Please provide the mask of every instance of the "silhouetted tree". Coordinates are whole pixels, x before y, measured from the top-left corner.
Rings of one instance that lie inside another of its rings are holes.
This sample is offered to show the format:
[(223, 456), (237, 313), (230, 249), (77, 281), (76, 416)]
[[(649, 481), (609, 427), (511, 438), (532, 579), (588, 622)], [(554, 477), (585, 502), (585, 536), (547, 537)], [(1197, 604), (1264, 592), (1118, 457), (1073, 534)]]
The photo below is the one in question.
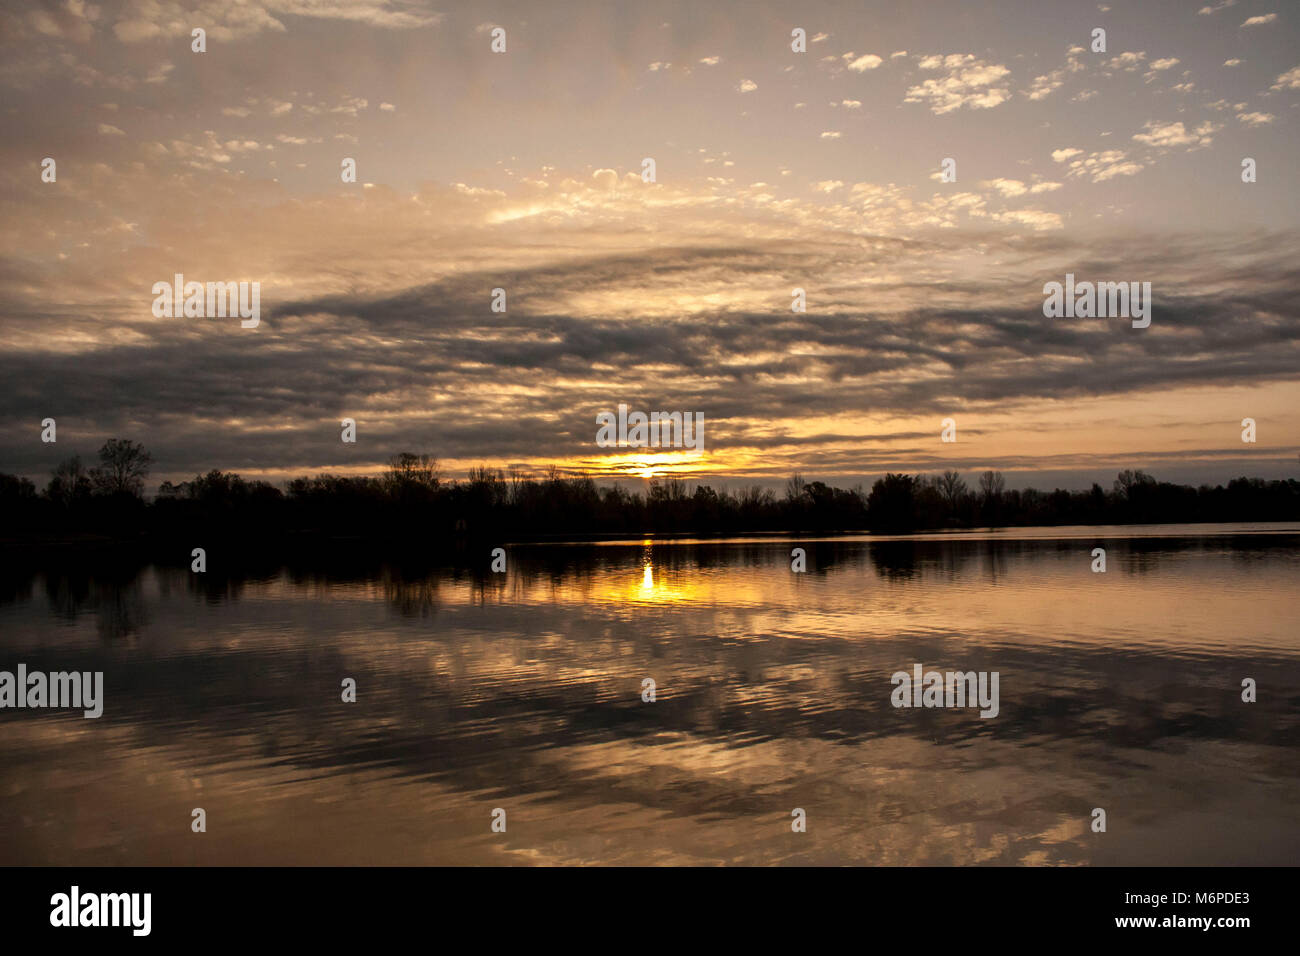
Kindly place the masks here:
[(951, 515), (956, 516), (959, 510), (962, 500), (967, 493), (967, 486), (959, 472), (952, 470), (947, 470), (937, 480), (937, 487), (947, 506)]
[(997, 471), (987, 470), (981, 474), (979, 481), (982, 500), (986, 503), (1000, 498), (1005, 490), (1005, 481), (1003, 475)]
[(910, 475), (889, 473), (876, 481), (867, 499), (867, 516), (871, 528), (891, 530), (906, 530), (915, 527), (915, 505), (914, 496), (917, 479)]
[(981, 504), (981, 514), (984, 522), (992, 526), (1002, 523), (1003, 499), (1005, 491), (1005, 480), (1000, 471), (987, 470), (981, 474), (979, 481)]
[(77, 502), (90, 496), (92, 489), (90, 473), (85, 469), (79, 456), (74, 456), (60, 462), (53, 471), (51, 478), (44, 491), (46, 498), (64, 508), (70, 508)]
[(109, 439), (99, 450), (100, 466), (91, 472), (91, 479), (98, 493), (109, 495), (129, 495), (138, 497), (142, 494), (144, 481), (153, 460), (142, 444), (129, 440), (119, 439)]
[(1131, 498), (1134, 487), (1155, 485), (1155, 479), (1140, 470), (1124, 470), (1119, 473), (1113, 484), (1115, 493), (1127, 499)]
[(785, 496), (787, 501), (794, 502), (799, 501), (803, 496), (806, 483), (801, 474), (796, 472), (787, 480)]
[(387, 479), (391, 487), (399, 487), (409, 484), (414, 484), (430, 489), (436, 489), (441, 482), (441, 472), (437, 458), (427, 455), (419, 455), (408, 452), (404, 452), (390, 459)]
[(0, 475), (0, 501), (9, 531), (22, 534), (79, 533), (150, 539), (165, 545), (168, 554), (187, 553), (196, 541), (269, 539), (280, 534), (287, 541), (387, 539), (425, 546), (471, 538), (505, 540), (504, 535), (537, 536), (598, 533), (695, 532), (906, 530), (976, 525), (1039, 525), (1168, 522), (1300, 520), (1300, 481), (1239, 477), (1222, 486), (1193, 487), (1160, 482), (1140, 471), (1121, 471), (1110, 494), (1094, 483), (1088, 491), (1008, 489), (1001, 473), (985, 471), (973, 495), (955, 470), (938, 475), (888, 474), (874, 483), (869, 494), (794, 475), (783, 498), (757, 485), (732, 492), (671, 477), (654, 478), (639, 491), (617, 486), (599, 487), (589, 475), (570, 476), (553, 466), (538, 480), (513, 465), (509, 474), (485, 464), (471, 469), (466, 480), (443, 480), (434, 458), (406, 453), (396, 456), (381, 477), (316, 474), (290, 480), (285, 494), (272, 485), (215, 469), (181, 484), (163, 483), (154, 502), (146, 504), (138, 493), (151, 458), (137, 443), (114, 441), (105, 444), (103, 468), (94, 470), (104, 493), (93, 495), (90, 475), (75, 456), (57, 465), (41, 497), (26, 479)]

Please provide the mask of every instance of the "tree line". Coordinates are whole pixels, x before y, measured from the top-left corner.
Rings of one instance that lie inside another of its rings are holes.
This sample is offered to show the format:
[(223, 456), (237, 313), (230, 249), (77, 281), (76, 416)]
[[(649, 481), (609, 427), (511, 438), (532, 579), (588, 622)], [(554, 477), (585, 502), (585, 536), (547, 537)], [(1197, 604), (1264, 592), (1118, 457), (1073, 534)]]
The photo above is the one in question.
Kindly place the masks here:
[(651, 478), (643, 492), (597, 483), (589, 476), (565, 474), (553, 466), (540, 478), (514, 468), (474, 467), (464, 480), (446, 479), (435, 457), (406, 453), (393, 456), (383, 474), (372, 476), (321, 474), (295, 478), (282, 487), (216, 469), (179, 484), (164, 481), (151, 501), (143, 493), (153, 458), (140, 443), (112, 438), (98, 452), (98, 463), (89, 467), (76, 456), (60, 462), (42, 491), (25, 478), (0, 473), (0, 497), (7, 532), (153, 537), (192, 535), (386, 537), (426, 540), (432, 537), (536, 537), (601, 534), (876, 531), (893, 532), (1002, 526), (1300, 520), (1300, 482), (1241, 477), (1222, 485), (1194, 487), (1161, 482), (1140, 470), (1121, 471), (1108, 491), (1095, 482), (1088, 491), (1008, 489), (1000, 471), (983, 471), (971, 486), (957, 470), (933, 474), (885, 474), (868, 491), (861, 485), (846, 489), (793, 475), (781, 494), (755, 485), (734, 490), (669, 478)]

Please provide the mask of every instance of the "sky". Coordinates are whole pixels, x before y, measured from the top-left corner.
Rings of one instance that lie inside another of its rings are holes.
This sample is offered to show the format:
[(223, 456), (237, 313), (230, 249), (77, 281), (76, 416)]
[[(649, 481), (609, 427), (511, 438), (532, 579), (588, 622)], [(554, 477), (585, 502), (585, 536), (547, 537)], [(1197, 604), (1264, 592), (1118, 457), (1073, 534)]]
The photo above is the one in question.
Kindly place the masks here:
[[(1221, 483), (1237, 476), (1300, 477), (1297, 127), (1300, 85), (1300, 9), (1276, 0), (1136, 2), (465, 3), (316, 0), (57, 2), (0, 10), (0, 469), (44, 483), (56, 462), (118, 436), (144, 442), (155, 458), (150, 485), (218, 468), (275, 481), (310, 472), (371, 473), (402, 451), (436, 455), (453, 478), (479, 463), (542, 474), (548, 466), (636, 483), (658, 473), (725, 486), (783, 483), (792, 472), (846, 486), (892, 471), (1003, 470), (1012, 486), (1085, 488), (1135, 466), (1168, 481)], [(704, 415), (702, 451), (598, 447), (596, 415), (619, 407)], [(237, 317), (155, 317), (153, 287), (180, 272), (187, 281), (260, 283), (260, 324), (245, 329)], [(1152, 321), (1044, 316), (1045, 283), (1078, 280), (1151, 283)], [(43, 419), (57, 421), (57, 443), (41, 442)], [(356, 420), (356, 443), (341, 441), (342, 419)], [(1256, 421), (1256, 442), (1242, 442), (1243, 418)], [(941, 441), (943, 419), (955, 422), (956, 441)], [(794, 289), (804, 289), (806, 312), (792, 311)]]

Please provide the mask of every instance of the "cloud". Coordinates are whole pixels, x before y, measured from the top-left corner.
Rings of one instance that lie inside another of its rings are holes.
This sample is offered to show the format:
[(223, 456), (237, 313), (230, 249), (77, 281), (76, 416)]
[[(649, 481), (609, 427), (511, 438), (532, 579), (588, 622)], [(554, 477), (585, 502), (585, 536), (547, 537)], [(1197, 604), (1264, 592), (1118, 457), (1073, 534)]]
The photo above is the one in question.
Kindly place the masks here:
[[(328, 108), (328, 112), (332, 114), (346, 114), (352, 116), (357, 116), (359, 112), (368, 108), (369, 103), (367, 98), (345, 95), (337, 106)], [(308, 108), (308, 111), (319, 112), (320, 108)]]
[(28, 25), (37, 33), (46, 37), (59, 38), (78, 43), (86, 43), (93, 38), (96, 23), (100, 20), (102, 10), (98, 5), (86, 3), (81, 0), (65, 0), (60, 4), (29, 10), (26, 15)]
[(1004, 196), (1011, 197), (1022, 195), (1028, 192), (1028, 188), (1022, 181), (1000, 178), (988, 181), (986, 181), (981, 184), (987, 188), (992, 188)]
[[(165, 138), (160, 155), (136, 172), (126, 166), (78, 198), (71, 178), (67, 201), (86, 245), (81, 263), (59, 264), (63, 239), (33, 227), (49, 204), (36, 183), (18, 192), (7, 217), (14, 232), (33, 239), (0, 252), (0, 374), (7, 383), (7, 417), (0, 424), (0, 470), (48, 474), (52, 450), (32, 442), (25, 421), (41, 420), (54, 393), (72, 428), (57, 454), (87, 453), (111, 435), (144, 439), (158, 459), (156, 480), (223, 466), (247, 473), (374, 468), (399, 450), (429, 451), (451, 461), (546, 461), (590, 455), (593, 412), (624, 395), (647, 406), (703, 410), (720, 448), (776, 449), (782, 432), (807, 434), (806, 422), (926, 414), (946, 403), (1011, 410), (1092, 395), (1137, 395), (1183, 383), (1259, 383), (1294, 379), (1300, 326), (1291, 305), (1296, 237), (1222, 234), (1085, 238), (1059, 209), (999, 209), (1051, 191), (1012, 177), (984, 193), (956, 192), (935, 199), (897, 185), (798, 176), (792, 193), (763, 183), (646, 186), (612, 168), (546, 175), (548, 190), (475, 184), (286, 195), (228, 182), (218, 167), (173, 178), (151, 162), (220, 164), (253, 155), (253, 138)], [(1153, 334), (1137, 338), (1115, 322), (1045, 322), (1037, 289), (1082, 264), (1095, 276), (1150, 277), (1161, 283)], [(151, 284), (180, 270), (193, 280), (262, 279), (262, 325), (255, 331), (221, 320), (154, 320), (149, 311)], [(787, 275), (819, 293), (815, 315), (789, 314)], [(356, 417), (367, 439), (355, 449), (339, 447), (337, 420)], [(508, 288), (510, 313), (490, 314), (486, 290)], [(833, 452), (822, 438), (803, 446), (797, 457)], [(845, 467), (862, 467), (862, 451), (849, 450)], [(966, 268), (972, 243), (981, 249), (977, 269)]]
[(1237, 119), (1248, 126), (1259, 126), (1271, 124), (1275, 118), (1273, 114), (1261, 112), (1251, 112), (1247, 113), (1238, 113)]
[[(1092, 328), (1036, 328), (1034, 285), (1072, 269), (1122, 277), (1139, 266), (1160, 283), (1156, 325), (1192, 297), (1191, 326), (1158, 327), (1144, 347), (1188, 335), (1192, 382), (1219, 375), (1256, 384), (1294, 360), (1294, 315), (1273, 257), (1298, 251), (1295, 236), (1273, 235), (1274, 248), (1256, 248), (1252, 232), (1278, 222), (1293, 188), (1261, 207), (1179, 208), (1190, 235), (1170, 237), (1165, 198), (1190, 194), (1218, 162), (1211, 154), (1159, 165), (1162, 154), (1229, 137), (1200, 120), (1242, 114), (1234, 131), (1262, 148), (1288, 133), (1290, 93), (1259, 100), (1247, 91), (1300, 89), (1294, 55), (1269, 44), (1252, 53), (1250, 77), (1207, 73), (1194, 97), (1168, 96), (1184, 65), (1155, 85), (1097, 76), (1111, 55), (1013, 50), (973, 27), (956, 54), (889, 54), (885, 37), (848, 20), (837, 37), (884, 46), (891, 70), (847, 78), (859, 55), (827, 65), (785, 56), (770, 73), (729, 30), (711, 27), (679, 47), (619, 43), (609, 24), (585, 22), (575, 36), (542, 18), (518, 30), (516, 55), (552, 51), (520, 74), (516, 57), (492, 57), (464, 19), (430, 60), (432, 31), (381, 32), (354, 23), (288, 14), (289, 3), (226, 4), (229, 18), (262, 9), (280, 23), (237, 45), (210, 37), (208, 59), (188, 54), (188, 14), (175, 25), (149, 11), (206, 7), (120, 1), (94, 19), (37, 32), (23, 10), (6, 18), (2, 75), (12, 114), (5, 240), (0, 243), (0, 373), (7, 374), (0, 471), (38, 460), (21, 421), (53, 393), (84, 417), (58, 455), (92, 449), (111, 433), (143, 438), (167, 456), (167, 467), (353, 468), (416, 444), (449, 455), (549, 455), (581, 448), (584, 406), (617, 387), (736, 416), (733, 429), (769, 412), (799, 424), (809, 409), (862, 418), (890, 404), (948, 399), (1031, 401), (1034, 391), (1093, 388), (1077, 366), (1104, 369), (1099, 387), (1148, 395), (1140, 376), (1166, 362), (1153, 381), (1176, 382), (1183, 342), (1167, 355), (1127, 355), (1135, 340)], [(236, 324), (152, 320), (148, 288), (179, 270), (197, 280), (262, 279), (263, 325), (244, 337)], [(573, 155), (572, 104), (591, 108), (590, 126), (648, 142), (713, 145), (653, 186), (631, 171), (642, 155), (610, 146)], [(889, 167), (859, 156), (864, 113), (908, 139), (939, 131), (920, 173), (891, 184)], [(764, 75), (764, 97), (717, 102), (645, 72), (646, 57), (670, 49), (678, 71), (717, 56), (721, 96), (745, 76)], [(1216, 355), (1219, 334), (1207, 318), (1222, 306), (1274, 339)], [(724, 166), (805, 119), (804, 153)], [(29, 170), (33, 142), (75, 173), (60, 179), (57, 210)], [(376, 444), (339, 458), (335, 414), (357, 408)], [(963, 160), (964, 181), (940, 186), (924, 178), (938, 159), (986, 141), (998, 149)], [(788, 319), (787, 275), (817, 285), (817, 317)], [(158, 40), (118, 41), (113, 26), (136, 14), (159, 27)], [(670, 108), (628, 114), (626, 99), (648, 83)], [(372, 189), (338, 183), (340, 156), (358, 156)], [(476, 98), (418, 95), (458, 84), (499, 94), (486, 112)], [(487, 315), (483, 291), (508, 286), (510, 317)], [(1154, 51), (1198, 49), (1173, 21)], [(425, 132), (463, 130), (456, 148), (428, 153)], [(105, 99), (118, 103), (113, 131), (96, 132)], [(1238, 225), (1215, 236), (1221, 266), (1193, 234)], [(531, 125), (535, 135), (500, 140), (500, 123)], [(1039, 380), (1030, 346), (1044, 347), (1050, 374)], [(1087, 110), (1072, 108), (1084, 86), (1103, 90)], [(895, 335), (930, 335), (890, 356)], [(603, 53), (589, 65), (575, 52), (594, 43)], [(710, 127), (682, 134), (683, 116)], [(346, 53), (343, 72), (321, 49)], [(590, 97), (594, 74), (611, 95)], [(1156, 179), (1123, 181), (1150, 165)], [(719, 342), (698, 334), (718, 320)]]
[(904, 102), (926, 104), (935, 115), (942, 115), (962, 108), (979, 109), (993, 108), (1007, 101), (1011, 95), (1007, 87), (998, 85), (1011, 71), (1003, 65), (986, 63), (969, 54), (954, 54), (946, 56), (931, 55), (920, 58), (919, 67), (925, 70), (946, 70), (944, 77), (927, 79), (907, 90)]
[(1045, 98), (1064, 84), (1065, 70), (1057, 70), (1034, 79), (1027, 95), (1031, 101), (1038, 101)]
[(201, 0), (196, 5), (178, 0), (128, 0), (112, 29), (118, 41), (129, 44), (162, 39), (189, 37), (194, 26), (203, 26), (209, 39), (228, 41), (249, 38), (264, 32), (286, 32), (293, 18), (358, 22), (380, 28), (396, 30), (416, 29), (435, 25), (443, 19), (442, 14), (418, 10), (405, 3), (387, 0), (273, 0), (235, 4), (217, 0)]
[(1277, 80), (1271, 87), (1271, 91), (1280, 91), (1284, 89), (1300, 89), (1300, 65), (1280, 75)]
[(849, 70), (857, 72), (864, 72), (868, 70), (873, 70), (880, 66), (883, 61), (881, 57), (871, 54), (866, 54), (853, 60), (847, 64)]
[[(1086, 52), (1085, 48), (1075, 45), (1067, 48), (1065, 65), (1061, 68), (1035, 78), (1026, 94), (1030, 101), (1041, 101), (1061, 87), (1070, 74), (1086, 71), (1086, 67), (1079, 57)], [(1075, 97), (1076, 102), (1088, 98), (1088, 95), (1079, 95)]]
[(1212, 134), (1220, 128), (1207, 122), (1191, 130), (1187, 130), (1182, 122), (1178, 121), (1161, 124), (1155, 121), (1148, 121), (1144, 126), (1144, 132), (1132, 135), (1133, 140), (1156, 148), (1169, 148), (1183, 146), (1198, 148), (1210, 145), (1212, 141)]
[(109, 124), (101, 123), (98, 126), (98, 132), (102, 135), (124, 136), (125, 135), (124, 131), (117, 127)]
[(1228, 67), (1234, 67), (1240, 65), (1243, 61), (1238, 58), (1231, 58), (1224, 61), (1223, 66)]
[(1265, 15), (1250, 17), (1241, 24), (1241, 27), (1255, 26), (1268, 24), (1277, 21), (1277, 13), (1270, 13)]
[(990, 217), (996, 221), (1014, 223), (1024, 225), (1036, 231), (1044, 231), (1055, 230), (1063, 228), (1063, 220), (1061, 214), (1040, 210), (1013, 210), (992, 213)]
[(721, 61), (721, 56), (710, 56), (698, 60), (698, 63), (709, 66), (713, 66), (718, 65)]
[(757, 89), (758, 87), (757, 83), (749, 79), (743, 79), (737, 86), (736, 88), (738, 92), (745, 93), (751, 92)]
[[(497, 248), (491, 265), (367, 294), (347, 289), (353, 263), (340, 264), (340, 291), (299, 297), (263, 292), (263, 326), (246, 336), (208, 320), (161, 321), (140, 336), (105, 336), (76, 353), (10, 348), (0, 353), (0, 376), (25, 385), (10, 397), (15, 421), (41, 420), (52, 388), (81, 434), (60, 435), (60, 454), (90, 450), (110, 434), (143, 438), (157, 457), (157, 474), (189, 475), (208, 468), (356, 471), (402, 450), (429, 451), (451, 461), (544, 461), (591, 454), (593, 412), (621, 394), (657, 407), (701, 409), (710, 421), (713, 454), (733, 447), (774, 448), (809, 419), (851, 422), (868, 415), (923, 416), (952, 406), (1013, 412), (1039, 403), (1213, 383), (1251, 385), (1293, 379), (1300, 327), (1292, 309), (1294, 242), (1274, 235), (1225, 241), (1250, 257), (1224, 266), (1225, 236), (1110, 239), (1090, 274), (1157, 277), (1160, 296), (1151, 335), (1135, 336), (1124, 322), (1043, 320), (1038, 288), (1097, 253), (1065, 236), (1037, 248), (1016, 238), (984, 235), (981, 273), (948, 277), (938, 299), (932, 276), (968, 248), (969, 236), (873, 240), (822, 229), (813, 235), (705, 246), (675, 242), (637, 251), (554, 256), (521, 266), (508, 247)], [(816, 314), (790, 314), (784, 282), (752, 300), (734, 298), (758, 278), (786, 275), (824, 291)], [(21, 429), (2, 426), (0, 452), (8, 470), (49, 471), (48, 454)], [(1017, 209), (991, 218), (1038, 233), (1061, 228), (1058, 214)], [(365, 444), (340, 451), (336, 420), (345, 412), (362, 424)], [(511, 291), (509, 314), (489, 314), (483, 292), (500, 284)], [(46, 322), (69, 303), (33, 298), (21, 304)], [(803, 457), (831, 443), (823, 427), (803, 444)], [(844, 278), (885, 272), (887, 284), (844, 285)], [(548, 231), (540, 221), (518, 238), (530, 246)], [(2, 292), (15, 306), (13, 281)]]
[(1107, 61), (1106, 68), (1113, 70), (1122, 70), (1126, 72), (1134, 72), (1146, 58), (1146, 54), (1143, 50), (1136, 52), (1125, 52)]
[[(1144, 168), (1144, 164), (1132, 159), (1122, 150), (1114, 149), (1089, 153), (1083, 158), (1068, 162), (1067, 176), (1090, 179), (1094, 183), (1104, 182), (1117, 177), (1135, 175)], [(1071, 154), (1078, 154), (1077, 150)]]

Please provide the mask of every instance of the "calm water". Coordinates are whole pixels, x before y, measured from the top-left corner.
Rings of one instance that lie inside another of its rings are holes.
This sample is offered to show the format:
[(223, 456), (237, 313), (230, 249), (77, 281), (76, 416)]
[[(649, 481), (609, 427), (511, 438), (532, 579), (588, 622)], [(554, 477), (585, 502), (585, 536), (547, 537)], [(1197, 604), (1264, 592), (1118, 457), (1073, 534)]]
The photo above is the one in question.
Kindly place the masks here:
[[(766, 540), (511, 547), (508, 575), (476, 575), (449, 568), (284, 569), (252, 576), (220, 575), (164, 567), (7, 575), (0, 582), (0, 669), (104, 671), (106, 707), (98, 721), (70, 711), (0, 710), (0, 863), (113, 864), (590, 864), (1293, 864), (1300, 860), (1300, 525), (1035, 530), (908, 539)], [(976, 710), (892, 708), (890, 674), (913, 667), (1000, 672), (1000, 715), (981, 720)], [(791, 547), (808, 549), (808, 574), (790, 573)], [(1107, 547), (1108, 573), (1091, 574), (1091, 548)], [(207, 833), (190, 832), (191, 808), (207, 810)], [(357, 680), (358, 703), (340, 701), (342, 678)], [(1258, 681), (1258, 703), (1241, 702), (1242, 678)], [(791, 833), (793, 807), (807, 810), (808, 833)], [(1107, 810), (1108, 832), (1090, 832), (1092, 808)], [(495, 807), (507, 810), (507, 833), (490, 832)], [(643, 678), (656, 680), (656, 702), (641, 702)]]

